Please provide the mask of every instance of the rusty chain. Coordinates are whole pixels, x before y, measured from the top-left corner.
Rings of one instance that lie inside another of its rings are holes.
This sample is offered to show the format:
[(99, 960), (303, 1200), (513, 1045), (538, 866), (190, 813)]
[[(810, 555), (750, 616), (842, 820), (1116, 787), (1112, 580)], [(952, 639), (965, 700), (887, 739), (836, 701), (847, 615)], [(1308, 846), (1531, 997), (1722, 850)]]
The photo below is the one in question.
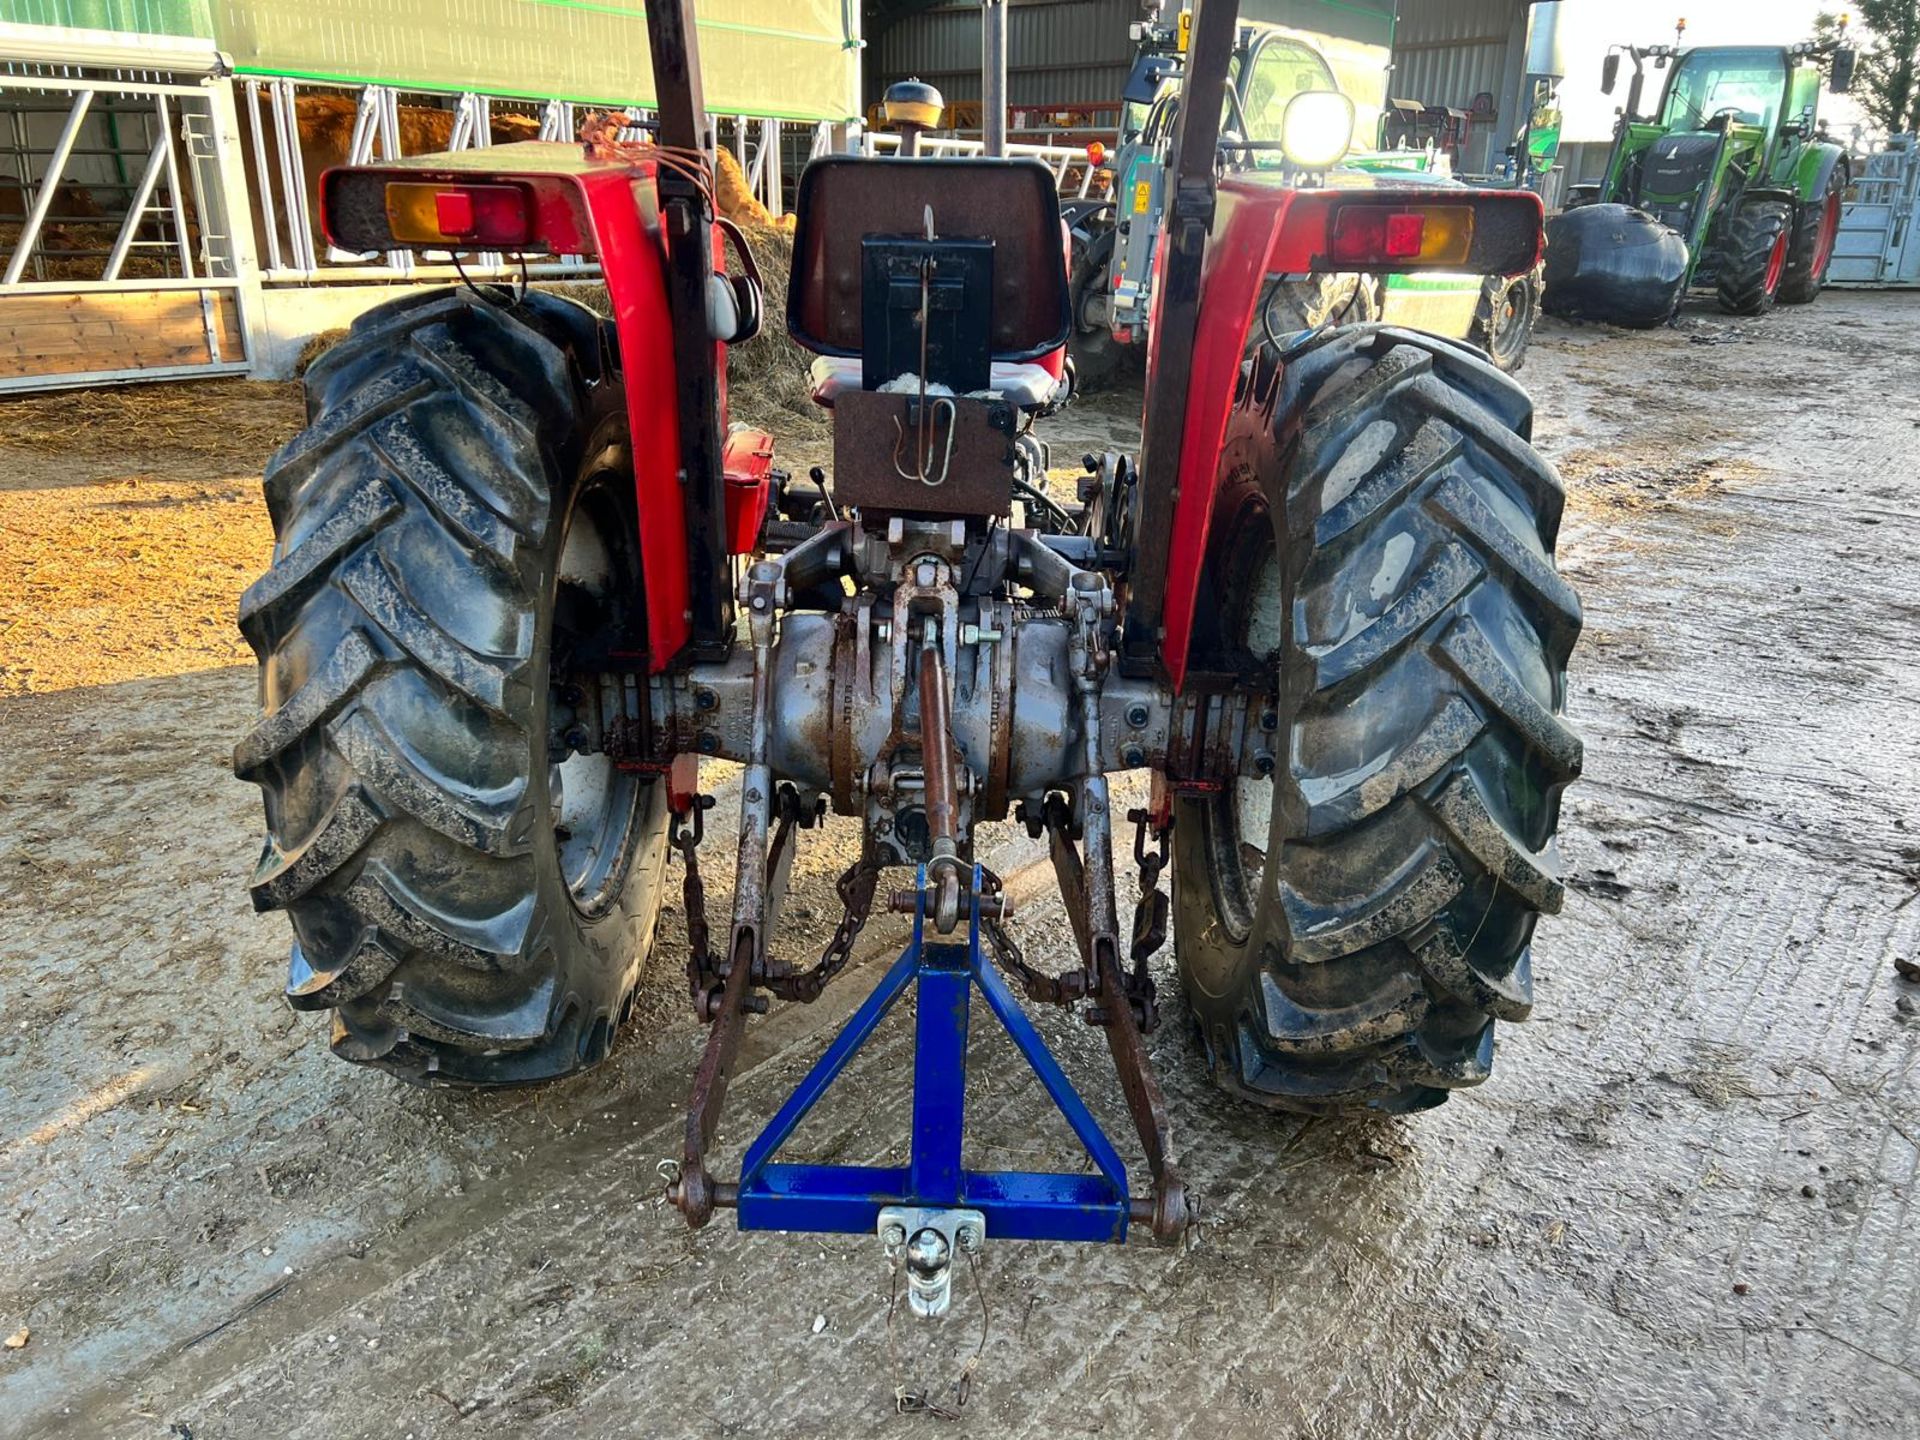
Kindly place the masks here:
[[(1135, 910), (1130, 949), (1132, 969), (1125, 982), (1130, 999), (1134, 1000), (1143, 1032), (1151, 1032), (1158, 1024), (1156, 988), (1149, 966), (1150, 957), (1165, 945), (1171, 917), (1170, 897), (1159, 887), (1160, 876), (1168, 864), (1171, 823), (1154, 827), (1149, 810), (1137, 807), (1127, 814), (1135, 826), (1134, 856), (1139, 869), (1139, 898)], [(1147, 849), (1149, 833), (1154, 837), (1154, 849)]]
[(827, 984), (848, 964), (853, 946), (869, 917), (881, 868), (870, 852), (863, 850), (861, 857), (842, 874), (835, 886), (843, 907), (842, 917), (820, 960), (811, 970), (768, 980), (768, 987), (783, 998), (809, 1002), (817, 999)]
[[(766, 964), (767, 973), (754, 981), (781, 998), (811, 1003), (848, 963), (854, 944), (868, 919), (881, 870), (869, 851), (841, 874), (836, 887), (843, 909), (840, 923), (818, 962), (805, 972), (781, 974), (777, 963)], [(714, 797), (701, 794), (687, 812), (673, 814), (668, 838), (683, 859), (683, 903), (688, 944), (687, 974), (696, 1010), (703, 1020), (713, 1019), (711, 999), (723, 979), (712, 962), (711, 930), (706, 911), (706, 894), (696, 851), (704, 836), (704, 812), (715, 804)]]
[[(1084, 996), (1086, 985), (1084, 972), (1078, 969), (1051, 977), (1026, 962), (1022, 949), (998, 916), (982, 916), (981, 928), (1000, 966), (1020, 982), (1027, 995), (1036, 1002), (1067, 1007)], [(982, 893), (993, 895), (1001, 894), (1005, 886), (1000, 876), (982, 866)]]
[[(1149, 968), (1150, 958), (1164, 946), (1170, 924), (1170, 901), (1158, 883), (1169, 861), (1169, 826), (1153, 827), (1148, 811), (1135, 808), (1127, 816), (1136, 826), (1134, 853), (1140, 876), (1140, 896), (1133, 921), (1127, 989), (1147, 1031), (1157, 1023), (1156, 987)], [(839, 877), (835, 888), (842, 905), (842, 918), (817, 963), (806, 971), (782, 975), (772, 963), (760, 984), (782, 999), (813, 1002), (848, 963), (855, 943), (869, 918), (881, 871), (871, 851), (867, 851)], [(669, 841), (684, 859), (683, 900), (689, 951), (687, 973), (697, 1007), (722, 979), (711, 965), (711, 933), (697, 851), (704, 834), (704, 812), (715, 803), (712, 796), (699, 796), (688, 812), (673, 815)], [(1067, 1007), (1086, 996), (1085, 973), (1077, 968), (1052, 977), (1029, 964), (1020, 945), (999, 917), (985, 916), (980, 924), (996, 960), (1035, 1002)], [(983, 867), (983, 894), (1003, 894), (1003, 878)]]
[(684, 866), (683, 889), (683, 907), (688, 943), (687, 973), (696, 1008), (704, 1010), (703, 1001), (720, 978), (713, 970), (710, 954), (711, 933), (706, 914), (705, 891), (698, 863), (697, 848), (704, 836), (704, 813), (716, 803), (712, 795), (696, 795), (687, 813), (674, 812), (670, 821), (669, 841), (681, 854)]

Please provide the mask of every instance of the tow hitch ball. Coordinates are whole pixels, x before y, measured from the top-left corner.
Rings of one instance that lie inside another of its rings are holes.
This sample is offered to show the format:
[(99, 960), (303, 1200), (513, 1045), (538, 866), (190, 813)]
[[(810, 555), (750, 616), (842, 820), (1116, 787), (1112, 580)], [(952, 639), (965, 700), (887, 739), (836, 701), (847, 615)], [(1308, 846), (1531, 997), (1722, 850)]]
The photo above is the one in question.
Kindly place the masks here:
[(908, 1302), (913, 1314), (923, 1318), (936, 1318), (946, 1313), (950, 1306), (954, 1264), (958, 1255), (978, 1256), (986, 1235), (986, 1217), (976, 1210), (889, 1206), (881, 1210), (877, 1228), (890, 1264), (904, 1266), (908, 1284)]

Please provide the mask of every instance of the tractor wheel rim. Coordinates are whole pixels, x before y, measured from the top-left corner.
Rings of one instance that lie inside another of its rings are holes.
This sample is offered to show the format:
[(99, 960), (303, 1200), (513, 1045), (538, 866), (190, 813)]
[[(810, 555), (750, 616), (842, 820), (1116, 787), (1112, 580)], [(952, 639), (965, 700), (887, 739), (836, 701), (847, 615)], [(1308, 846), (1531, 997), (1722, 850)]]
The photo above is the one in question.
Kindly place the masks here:
[(1769, 296), (1777, 291), (1784, 271), (1788, 249), (1788, 235), (1784, 228), (1777, 238), (1771, 251), (1763, 285), (1764, 292)]
[(1836, 244), (1842, 209), (1841, 196), (1838, 190), (1831, 191), (1826, 200), (1814, 259), (1813, 274), (1817, 278), (1824, 274), (1831, 260)]
[(1525, 280), (1517, 280), (1510, 285), (1497, 312), (1492, 349), (1495, 354), (1505, 357), (1515, 348), (1517, 338), (1530, 320), (1533, 307), (1532, 292)]
[[(565, 757), (549, 764), (550, 811), (560, 873), (576, 905), (587, 915), (600, 913), (611, 901), (628, 854), (639, 815), (639, 777), (618, 767), (605, 753), (583, 753), (573, 747), (578, 737), (567, 734), (578, 723), (564, 706), (564, 693), (586, 677), (553, 675), (550, 684), (550, 754)], [(619, 511), (599, 486), (589, 486), (568, 512), (558, 568), (557, 591), (573, 602), (564, 608), (556, 601), (551, 649), (557, 657), (588, 635), (572, 633), (583, 626), (589, 634), (620, 599), (624, 578), (615, 551)], [(589, 688), (581, 703), (596, 704), (598, 696)]]
[[(1214, 845), (1216, 873), (1213, 877), (1216, 901), (1225, 928), (1237, 943), (1247, 940), (1265, 888), (1275, 789), (1271, 776), (1240, 776), (1220, 795), (1219, 820), (1228, 846)], [(1261, 660), (1278, 655), (1284, 645), (1286, 616), (1282, 560), (1277, 547), (1269, 547), (1248, 581), (1240, 639), (1250, 653)], [(1269, 523), (1264, 515), (1254, 518), (1262, 528)]]

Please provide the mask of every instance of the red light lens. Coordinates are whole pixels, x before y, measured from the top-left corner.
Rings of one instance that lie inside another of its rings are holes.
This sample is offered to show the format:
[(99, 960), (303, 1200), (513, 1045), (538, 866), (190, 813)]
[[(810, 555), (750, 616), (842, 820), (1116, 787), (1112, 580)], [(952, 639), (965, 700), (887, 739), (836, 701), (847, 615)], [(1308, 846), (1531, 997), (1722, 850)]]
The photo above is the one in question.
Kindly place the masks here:
[(1464, 264), (1470, 255), (1474, 230), (1474, 211), (1471, 205), (1430, 204), (1423, 201), (1403, 207), (1375, 204), (1347, 204), (1334, 211), (1329, 242), (1331, 264), (1355, 268), (1406, 268)]
[(467, 236), (472, 234), (477, 226), (472, 195), (464, 191), (438, 191), (434, 197), (436, 223), (443, 234), (451, 236)]
[(1336, 217), (1331, 238), (1332, 257), (1334, 261), (1355, 264), (1373, 263), (1385, 258), (1387, 251), (1387, 219), (1390, 212), (1380, 207), (1359, 207), (1349, 206), (1340, 210)]
[(1089, 162), (1096, 167), (1103, 165), (1106, 159), (1106, 150), (1104, 144), (1099, 141), (1092, 141), (1087, 146), (1086, 152)]
[(1417, 213), (1399, 213), (1387, 216), (1384, 228), (1384, 251), (1388, 258), (1413, 258), (1421, 254), (1424, 232), (1424, 217)]

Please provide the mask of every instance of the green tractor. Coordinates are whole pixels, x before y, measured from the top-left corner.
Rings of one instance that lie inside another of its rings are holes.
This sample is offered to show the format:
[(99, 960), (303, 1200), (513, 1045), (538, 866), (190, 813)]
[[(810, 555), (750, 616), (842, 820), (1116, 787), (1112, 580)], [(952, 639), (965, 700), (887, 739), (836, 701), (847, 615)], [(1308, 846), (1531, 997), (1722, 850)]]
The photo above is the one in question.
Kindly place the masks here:
[[(1670, 321), (1689, 288), (1712, 288), (1725, 312), (1762, 315), (1777, 302), (1809, 303), (1824, 286), (1851, 171), (1846, 150), (1827, 138), (1816, 117), (1824, 63), (1836, 93), (1850, 85), (1855, 52), (1835, 42), (1791, 47), (1678, 48), (1666, 45), (1616, 48), (1605, 58), (1601, 88), (1610, 95), (1617, 82), (1623, 53), (1635, 68), (1603, 180), (1571, 189), (1568, 208), (1550, 227), (1543, 307), (1551, 314), (1647, 328)], [(1659, 106), (1652, 119), (1638, 114), (1648, 62), (1668, 72)]]

